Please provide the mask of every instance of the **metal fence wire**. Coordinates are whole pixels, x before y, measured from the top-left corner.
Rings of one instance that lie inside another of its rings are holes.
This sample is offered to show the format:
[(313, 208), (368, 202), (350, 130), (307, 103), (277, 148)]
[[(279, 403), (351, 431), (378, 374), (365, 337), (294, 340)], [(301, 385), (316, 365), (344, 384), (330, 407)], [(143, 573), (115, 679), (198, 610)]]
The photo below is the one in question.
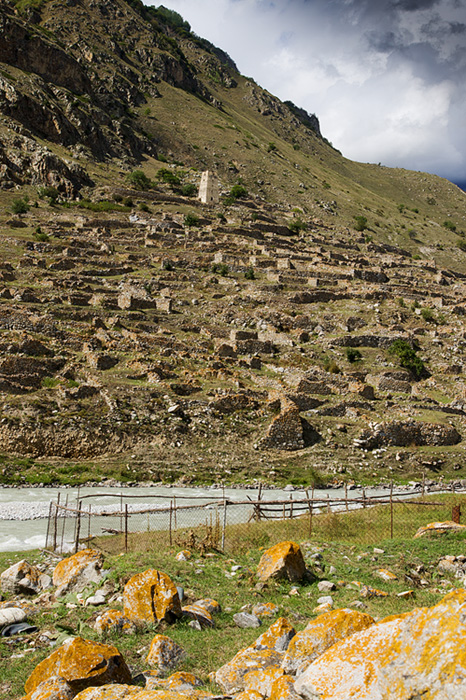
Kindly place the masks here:
[[(306, 498), (290, 495), (289, 499), (267, 500), (260, 489), (255, 498), (239, 501), (215, 498), (189, 496), (189, 504), (183, 503), (183, 497), (173, 497), (167, 502), (167, 496), (119, 494), (114, 502), (103, 505), (95, 501), (109, 496), (104, 493), (78, 497), (73, 505), (60, 498), (50, 503), (46, 542), (46, 549), (58, 551), (74, 551), (91, 546), (114, 552), (145, 550), (163, 546), (202, 551), (216, 550), (231, 552), (254, 546), (268, 546), (285, 539), (327, 541), (336, 540), (367, 544), (379, 542), (385, 539), (413, 536), (419, 527), (433, 521), (460, 521), (462, 508), (466, 510), (466, 491), (455, 491), (444, 494), (427, 494), (414, 491), (394, 495), (392, 487), (387, 494), (381, 495), (368, 495), (363, 491), (361, 497), (349, 498), (347, 492), (341, 497), (314, 498), (313, 492), (306, 491)], [(163, 504), (156, 501), (163, 498)]]

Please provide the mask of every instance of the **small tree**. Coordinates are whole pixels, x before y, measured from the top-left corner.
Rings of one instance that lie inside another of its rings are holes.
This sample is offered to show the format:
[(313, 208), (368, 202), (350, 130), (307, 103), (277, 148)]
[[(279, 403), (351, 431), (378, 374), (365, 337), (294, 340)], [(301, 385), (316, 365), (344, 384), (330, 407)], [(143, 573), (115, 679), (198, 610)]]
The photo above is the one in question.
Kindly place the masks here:
[(195, 227), (199, 225), (199, 219), (195, 214), (189, 213), (185, 215), (184, 221), (184, 225), (187, 227)]
[(182, 186), (182, 194), (189, 197), (194, 196), (197, 192), (197, 187), (192, 183), (188, 183)]
[(142, 170), (134, 170), (126, 176), (127, 182), (136, 189), (141, 190), (147, 190), (151, 188), (152, 184), (151, 180), (148, 178)]
[(415, 379), (419, 380), (420, 379), (429, 376), (429, 374), (421, 358), (419, 358), (414, 349), (410, 346), (408, 342), (402, 339), (396, 339), (390, 346), (388, 350), (389, 354), (396, 356), (401, 366), (411, 372)]
[(361, 215), (356, 215), (353, 217), (356, 223), (355, 223), (354, 227), (356, 231), (363, 231), (366, 229), (367, 225), (367, 219), (365, 216)]
[(18, 198), (14, 200), (11, 206), (11, 211), (15, 214), (24, 214), (28, 212), (30, 207), (29, 206), (25, 199), (19, 198)]
[(238, 183), (233, 186), (230, 191), (230, 197), (231, 197), (236, 200), (237, 199), (244, 198), (248, 196), (248, 192), (246, 188), (243, 184)]

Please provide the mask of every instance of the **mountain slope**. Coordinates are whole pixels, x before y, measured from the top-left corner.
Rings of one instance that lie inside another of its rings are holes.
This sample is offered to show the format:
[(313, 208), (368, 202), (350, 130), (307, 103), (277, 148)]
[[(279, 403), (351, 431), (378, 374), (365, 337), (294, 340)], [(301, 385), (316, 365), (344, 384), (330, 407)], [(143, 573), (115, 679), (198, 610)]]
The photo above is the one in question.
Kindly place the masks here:
[[(318, 118), (278, 99), (238, 72), (230, 56), (191, 33), (181, 17), (130, 0), (5, 0), (0, 9), (0, 395), (3, 415), (0, 430), (1, 480), (6, 481), (83, 481), (106, 475), (125, 481), (136, 479), (197, 481), (264, 479), (307, 483), (321, 479), (419, 478), (424, 470), (462, 476), (466, 410), (463, 374), (465, 295), (464, 192), (436, 176), (349, 161), (321, 136)], [(193, 197), (204, 169), (217, 173), (222, 196), (218, 205), (204, 206)]]

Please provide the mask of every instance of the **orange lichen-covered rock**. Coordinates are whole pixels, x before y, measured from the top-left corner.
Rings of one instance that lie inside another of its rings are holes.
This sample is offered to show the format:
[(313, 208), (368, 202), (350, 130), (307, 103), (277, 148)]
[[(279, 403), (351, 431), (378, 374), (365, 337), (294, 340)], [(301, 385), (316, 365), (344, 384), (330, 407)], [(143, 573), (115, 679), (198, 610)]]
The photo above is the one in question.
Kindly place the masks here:
[(123, 700), (129, 697), (133, 700), (134, 696), (138, 696), (143, 690), (138, 686), (133, 686), (125, 684), (112, 684), (99, 687), (91, 687), (82, 691), (75, 696), (75, 700), (79, 697), (79, 700)]
[(201, 606), (196, 604), (188, 605), (182, 607), (183, 616), (187, 617), (198, 622), (203, 628), (210, 627), (215, 627), (215, 624), (211, 614), (207, 609)]
[(103, 561), (102, 553), (90, 549), (86, 549), (78, 552), (64, 559), (58, 563), (53, 572), (53, 585), (57, 587), (56, 595), (60, 596), (70, 592), (80, 592), (89, 584), (101, 581), (101, 572)]
[(285, 579), (296, 582), (302, 580), (306, 573), (306, 566), (299, 545), (293, 542), (285, 541), (278, 544), (266, 550), (262, 556), (258, 566), (257, 574), (261, 581), (266, 581), (270, 579)]
[(453, 521), (447, 521), (443, 522), (434, 522), (430, 523), (425, 526), (419, 528), (417, 532), (415, 533), (414, 538), (418, 538), (431, 533), (437, 533), (441, 534), (445, 532), (460, 532), (466, 530), (466, 526), (456, 523)]
[(300, 674), (321, 654), (338, 641), (345, 638), (374, 624), (374, 620), (370, 615), (349, 609), (338, 609), (320, 615), (309, 623), (305, 630), (297, 633), (291, 641), (283, 659), (282, 667), (287, 674)]
[(240, 651), (234, 656), (232, 660), (217, 670), (215, 677), (215, 681), (227, 694), (236, 693), (244, 690), (244, 678), (247, 673), (253, 670), (260, 669), (265, 669), (273, 667), (278, 669), (283, 655), (271, 649), (265, 649), (257, 650), (250, 647)]
[(131, 683), (131, 674), (122, 656), (116, 647), (90, 641), (77, 637), (66, 642), (40, 663), (36, 667), (26, 682), (25, 687), (26, 693), (32, 692), (44, 681), (53, 676), (59, 676), (66, 680), (75, 693), (80, 691), (87, 687), (102, 685), (109, 683)]
[(211, 615), (216, 614), (221, 612), (221, 607), (219, 603), (215, 600), (210, 598), (204, 598), (194, 602), (194, 605), (199, 606), (207, 610)]
[(262, 633), (250, 647), (258, 650), (263, 649), (270, 649), (282, 653), (286, 651), (292, 639), (296, 633), (295, 629), (291, 625), (286, 618), (281, 617), (266, 630), (263, 634)]
[(155, 668), (163, 675), (172, 670), (186, 657), (185, 651), (173, 640), (168, 636), (159, 634), (153, 638), (146, 661), (150, 667)]
[(263, 700), (263, 696), (257, 691), (253, 690), (249, 690), (247, 691), (243, 691), (235, 696), (235, 700)]
[(244, 677), (244, 687), (246, 692), (257, 691), (262, 697), (269, 698), (272, 691), (272, 685), (276, 680), (284, 675), (283, 669), (276, 668), (272, 668), (252, 670), (247, 673)]
[(205, 697), (209, 697), (208, 693), (203, 695), (201, 690), (194, 690), (183, 692), (178, 692), (168, 689), (157, 689), (153, 690), (143, 689), (137, 686), (123, 685), (107, 685), (99, 688), (88, 688), (77, 695), (75, 699), (84, 700), (124, 700), (127, 698), (130, 700), (200, 700)]
[(182, 615), (180, 600), (177, 589), (169, 576), (155, 569), (149, 569), (132, 577), (126, 584), (123, 593), (124, 613), (126, 617), (135, 622), (153, 623), (163, 620), (170, 622)]
[(22, 699), (24, 700), (72, 700), (75, 694), (70, 686), (64, 678), (53, 676), (41, 683), (31, 692)]
[(294, 678), (288, 675), (283, 675), (274, 681), (271, 688), (270, 700), (302, 700), (301, 696), (297, 694), (294, 688)]
[(466, 696), (466, 590), (460, 589), (447, 595), (435, 607), (416, 609), (399, 616), (392, 616), (335, 644), (312, 663), (296, 681), (295, 688), (298, 693), (309, 700), (373, 699), (408, 700), (417, 697), (432, 700), (463, 700)]
[(2, 572), (0, 576), (0, 588), (5, 591), (21, 595), (36, 594), (48, 587), (51, 583), (50, 576), (42, 572), (36, 567), (31, 565), (25, 560), (21, 560)]
[(114, 609), (109, 609), (96, 618), (94, 626), (95, 630), (101, 634), (112, 632), (130, 634), (136, 631), (136, 625), (128, 619), (121, 611)]
[(264, 603), (259, 603), (253, 606), (252, 613), (256, 615), (260, 619), (274, 618), (277, 615), (279, 610), (278, 606), (274, 603), (270, 602)]
[(188, 672), (184, 672), (177, 672), (171, 675), (167, 678), (161, 678), (153, 679), (154, 683), (161, 687), (179, 692), (183, 692), (197, 688), (202, 686), (202, 681), (193, 674)]

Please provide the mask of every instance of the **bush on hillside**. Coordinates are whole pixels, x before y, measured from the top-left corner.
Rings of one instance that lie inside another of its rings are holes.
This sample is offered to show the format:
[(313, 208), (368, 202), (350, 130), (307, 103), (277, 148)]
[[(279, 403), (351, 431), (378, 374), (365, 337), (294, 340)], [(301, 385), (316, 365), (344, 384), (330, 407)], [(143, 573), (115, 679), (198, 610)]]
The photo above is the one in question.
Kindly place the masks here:
[(414, 377), (417, 380), (427, 377), (429, 374), (421, 358), (419, 358), (414, 349), (410, 346), (408, 342), (402, 339), (396, 339), (390, 346), (388, 350), (389, 354), (396, 356), (401, 366), (402, 367), (410, 372)]

